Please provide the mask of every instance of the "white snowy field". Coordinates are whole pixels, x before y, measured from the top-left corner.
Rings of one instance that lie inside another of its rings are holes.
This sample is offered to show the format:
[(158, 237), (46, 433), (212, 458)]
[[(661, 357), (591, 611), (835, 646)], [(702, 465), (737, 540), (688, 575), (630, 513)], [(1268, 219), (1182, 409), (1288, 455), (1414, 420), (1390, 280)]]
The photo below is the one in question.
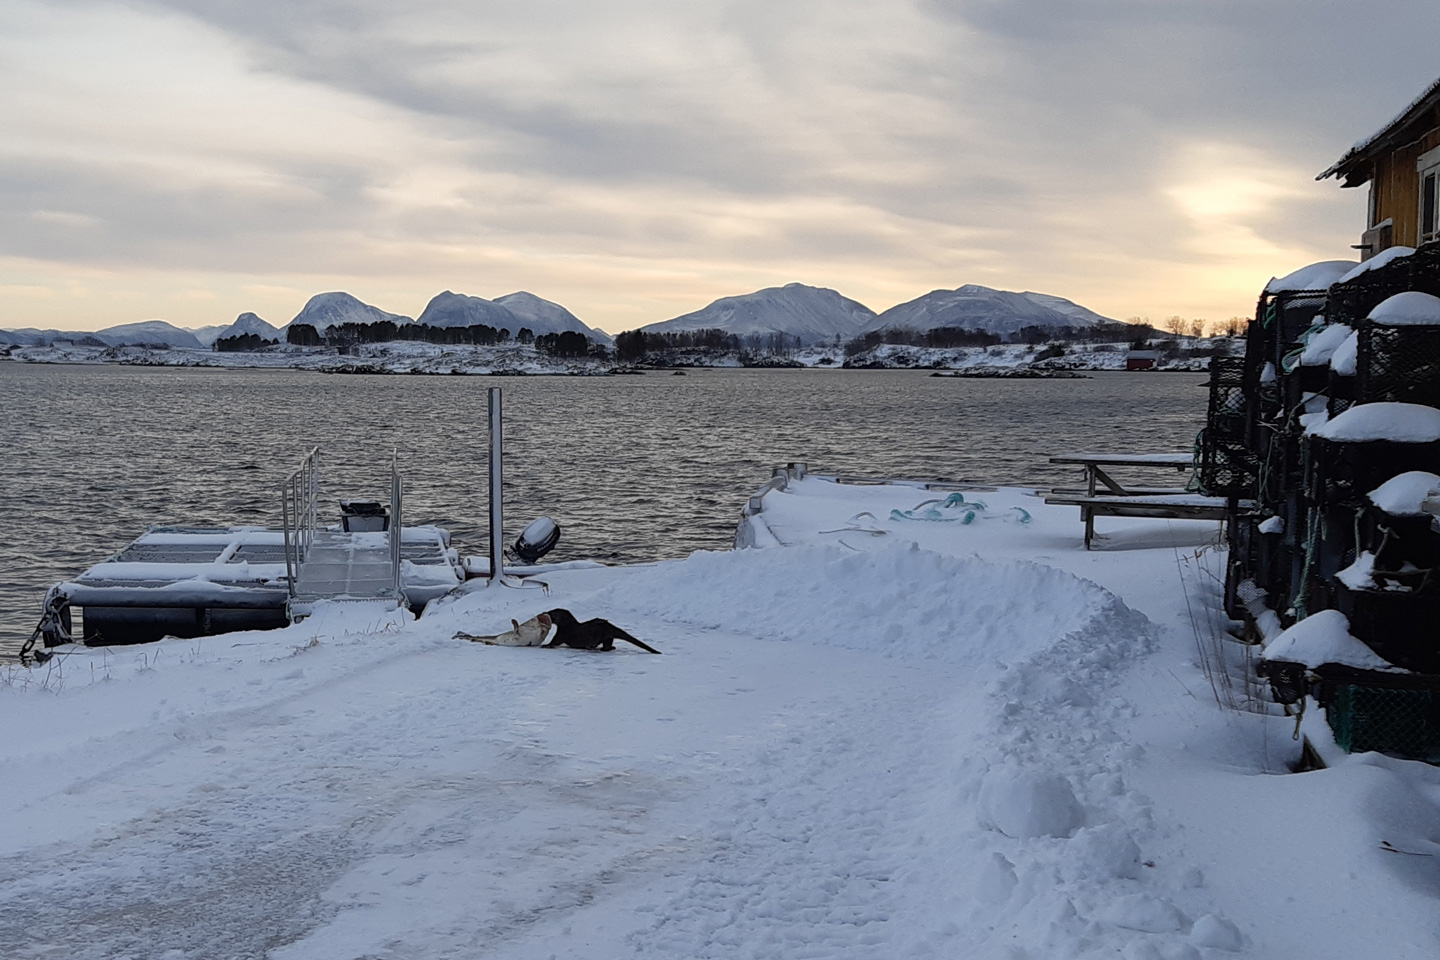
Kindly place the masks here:
[[(42, 668), (3, 674), (0, 802), (0, 939), (7, 957), (133, 958), (962, 957), (1288, 958), (1435, 957), (1440, 941), (1440, 770), (1372, 755), (1351, 757), (1325, 771), (1291, 775), (1293, 721), (1244, 706), (1244, 649), (1220, 638), (1215, 524), (1102, 518), (1100, 549), (1084, 552), (1077, 513), (1015, 490), (963, 493), (966, 503), (920, 505), (935, 495), (907, 486), (842, 486), (812, 478), (766, 496), (762, 547), (646, 566), (553, 572), (549, 592), (479, 586), (414, 622), (360, 607), (277, 631), (71, 653)], [(622, 643), (613, 653), (490, 647), (451, 639), (457, 629), (484, 635), (556, 605), (614, 621), (664, 652), (659, 658)]]

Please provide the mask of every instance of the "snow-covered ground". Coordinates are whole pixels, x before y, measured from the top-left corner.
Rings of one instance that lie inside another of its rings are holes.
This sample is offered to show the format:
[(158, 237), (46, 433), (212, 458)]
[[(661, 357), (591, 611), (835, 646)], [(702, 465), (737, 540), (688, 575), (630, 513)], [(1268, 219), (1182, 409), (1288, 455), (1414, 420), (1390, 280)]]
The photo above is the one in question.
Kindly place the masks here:
[[(170, 366), (293, 368), (335, 372), (463, 374), (515, 373), (550, 374), (606, 373), (615, 368), (615, 362), (552, 358), (518, 342), (499, 346), (442, 345), (413, 341), (395, 341), (386, 343), (358, 345), (342, 356), (333, 349), (289, 347), (253, 352), (219, 352), (127, 346), (106, 348), (62, 342), (46, 346), (14, 346), (0, 358), (39, 363), (113, 363)], [(1127, 348), (1125, 344), (1077, 342), (1064, 345), (1063, 353), (1046, 344), (1004, 344), (987, 347), (929, 348), (886, 344), (847, 359), (841, 347), (808, 347), (782, 359), (784, 365), (839, 369), (846, 364), (901, 369), (930, 369), (1005, 375), (1028, 369), (1055, 370), (1125, 370)], [(1157, 370), (1207, 371), (1210, 356), (1188, 356), (1191, 349), (1217, 349), (1224, 355), (1243, 351), (1243, 343), (1237, 340), (1180, 340), (1186, 354), (1159, 361)], [(649, 358), (649, 363), (712, 367), (741, 367), (739, 354), (677, 351)]]
[[(1440, 770), (1369, 754), (1323, 771), (1291, 775), (1293, 721), (1267, 712), (1244, 683), (1245, 649), (1222, 638), (1215, 524), (1101, 518), (1101, 549), (1084, 551), (1077, 513), (1015, 490), (962, 492), (964, 503), (908, 486), (843, 486), (812, 478), (767, 495), (751, 548), (638, 567), (555, 571), (541, 590), (475, 587), (413, 622), (364, 607), (323, 615), (285, 630), (71, 653), (39, 669), (3, 674), (0, 797), (9, 815), (0, 831), (0, 940), (7, 956), (84, 958), (815, 957), (1433, 958), (1440, 945)], [(451, 639), (456, 631), (487, 635), (556, 605), (613, 620), (665, 653), (657, 658), (625, 644), (612, 653), (491, 647)]]

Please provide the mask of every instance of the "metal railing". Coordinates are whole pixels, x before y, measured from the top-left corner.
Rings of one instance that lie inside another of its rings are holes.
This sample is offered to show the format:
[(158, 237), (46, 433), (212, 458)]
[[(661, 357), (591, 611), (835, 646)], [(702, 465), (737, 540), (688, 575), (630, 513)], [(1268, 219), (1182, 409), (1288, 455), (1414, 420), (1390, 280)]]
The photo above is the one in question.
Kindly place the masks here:
[(389, 534), (389, 543), (392, 565), (393, 587), (397, 599), (404, 600), (401, 551), (403, 538), (402, 510), (403, 483), (398, 470), (398, 450), (392, 450), (391, 491)]
[(288, 592), (291, 599), (295, 597), (300, 565), (314, 540), (318, 524), (319, 472), (318, 445), (302, 461), (298, 468), (281, 482), (282, 513)]

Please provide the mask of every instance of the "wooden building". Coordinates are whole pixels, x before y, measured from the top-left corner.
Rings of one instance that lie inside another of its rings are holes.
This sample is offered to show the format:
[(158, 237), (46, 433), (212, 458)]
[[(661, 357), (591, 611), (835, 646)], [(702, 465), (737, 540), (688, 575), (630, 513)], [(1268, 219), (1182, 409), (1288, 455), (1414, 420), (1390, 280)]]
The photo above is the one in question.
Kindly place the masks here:
[(1440, 80), (1435, 82), (1384, 128), (1353, 148), (1316, 179), (1338, 177), (1343, 188), (1370, 184), (1367, 227), (1358, 247), (1364, 260), (1391, 246), (1417, 247), (1440, 238)]

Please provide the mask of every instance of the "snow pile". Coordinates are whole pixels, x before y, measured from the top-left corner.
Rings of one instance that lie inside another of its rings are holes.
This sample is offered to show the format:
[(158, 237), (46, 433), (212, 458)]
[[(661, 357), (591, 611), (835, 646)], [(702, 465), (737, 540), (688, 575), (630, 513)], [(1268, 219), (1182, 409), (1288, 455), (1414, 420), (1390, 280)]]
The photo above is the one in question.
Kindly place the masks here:
[(1335, 374), (1341, 376), (1356, 376), (1358, 369), (1358, 332), (1352, 332), (1347, 337), (1335, 350), (1330, 359), (1330, 367)]
[(1423, 443), (1440, 441), (1440, 409), (1416, 404), (1393, 402), (1376, 402), (1353, 406), (1327, 422), (1305, 432), (1309, 435), (1337, 442), (1360, 442), (1383, 441), (1407, 443)]
[(1355, 266), (1341, 276), (1335, 282), (1344, 283), (1357, 278), (1370, 271), (1384, 267), (1397, 260), (1409, 256), (1415, 252), (1415, 248), (1399, 245), (1395, 245), (1386, 249)]
[(1301, 268), (1283, 277), (1273, 279), (1265, 286), (1265, 292), (1272, 294), (1306, 290), (1320, 290), (1327, 289), (1359, 265), (1354, 261), (1333, 260), (1314, 263)]
[(1424, 501), (1440, 487), (1440, 476), (1426, 471), (1409, 471), (1397, 475), (1368, 493), (1368, 499), (1381, 510), (1393, 516), (1420, 516), (1426, 512), (1423, 508)]
[(1056, 774), (1018, 769), (1012, 766), (1002, 765), (991, 769), (984, 777), (979, 792), (977, 810), (981, 823), (1013, 838), (1024, 839), (1046, 837), (1069, 838), (1083, 823), (1084, 813), (1068, 781)]
[(1327, 325), (1314, 333), (1306, 342), (1299, 361), (1302, 366), (1322, 366), (1330, 363), (1334, 354), (1354, 332), (1348, 325), (1336, 323)]
[(1298, 663), (1313, 669), (1327, 663), (1367, 670), (1392, 671), (1399, 670), (1349, 633), (1347, 618), (1337, 610), (1323, 610), (1299, 621), (1266, 645), (1263, 659)]
[(1024, 562), (997, 563), (974, 557), (947, 557), (908, 543), (885, 543), (871, 551), (857, 552), (835, 545), (810, 545), (760, 552), (698, 552), (687, 559), (640, 572), (624, 580), (603, 597), (604, 602), (634, 608), (650, 608), (656, 596), (685, 596), (691, 599), (671, 615), (678, 621), (710, 629), (719, 627), (791, 641), (869, 651), (903, 659), (963, 663), (1017, 658), (1039, 651), (1074, 633), (1126, 626), (1133, 632), (1136, 615), (1105, 590), (1052, 567)]
[(1371, 310), (1368, 319), (1379, 325), (1388, 326), (1423, 325), (1440, 325), (1440, 299), (1430, 294), (1417, 291), (1406, 291), (1387, 298)]

